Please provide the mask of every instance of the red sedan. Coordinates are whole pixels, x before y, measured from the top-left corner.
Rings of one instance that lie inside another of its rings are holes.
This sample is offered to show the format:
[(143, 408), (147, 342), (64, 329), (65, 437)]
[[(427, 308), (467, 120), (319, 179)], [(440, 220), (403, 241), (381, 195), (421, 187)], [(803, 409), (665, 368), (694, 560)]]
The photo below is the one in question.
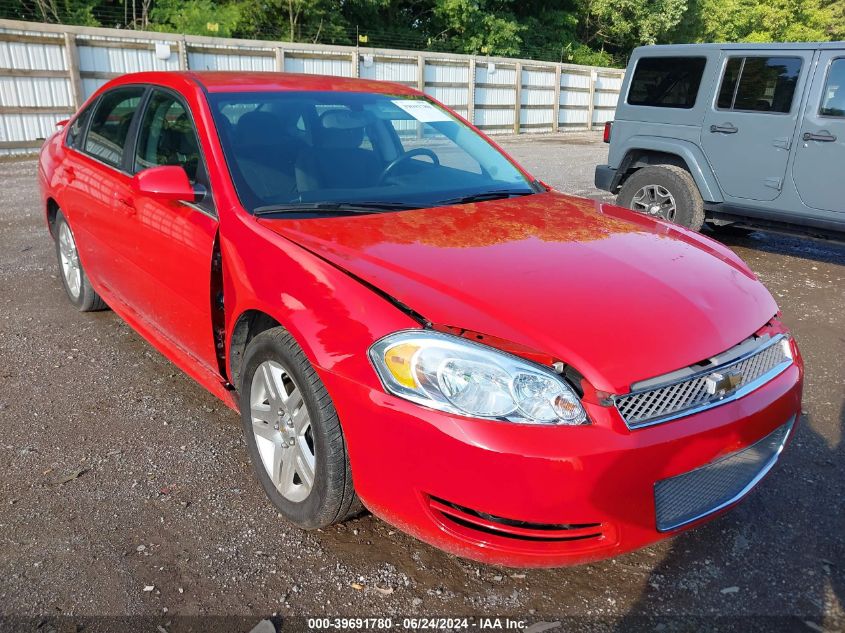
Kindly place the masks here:
[(404, 85), (342, 78), (262, 73), (186, 73), (129, 74), (107, 83), (42, 149), (38, 170), (45, 213), (68, 298), (81, 311), (112, 308), (170, 360), (241, 414), (247, 448), (264, 491), (285, 517), (303, 528), (327, 527), (366, 508), (404, 531), (460, 556), (514, 566), (554, 566), (586, 562), (638, 548), (717, 515), (745, 496), (773, 466), (793, 432), (800, 410), (803, 366), (796, 344), (779, 319), (777, 304), (747, 266), (732, 251), (696, 233), (606, 204), (561, 194), (533, 178), (488, 138), (447, 107)]

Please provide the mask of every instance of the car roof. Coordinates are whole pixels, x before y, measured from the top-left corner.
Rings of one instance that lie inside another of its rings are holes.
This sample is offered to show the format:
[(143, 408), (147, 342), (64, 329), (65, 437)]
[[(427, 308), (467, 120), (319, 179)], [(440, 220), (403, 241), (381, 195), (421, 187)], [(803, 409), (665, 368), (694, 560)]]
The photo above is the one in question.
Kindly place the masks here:
[(836, 42), (799, 42), (777, 43), (716, 43), (660, 45), (637, 47), (631, 56), (645, 56), (651, 53), (662, 55), (674, 53), (681, 54), (692, 54), (698, 52), (704, 53), (709, 51), (730, 50), (777, 51), (828, 49), (845, 49), (845, 41)]
[(375, 92), (376, 93), (417, 95), (421, 94), (418, 90), (403, 84), (391, 82), (323, 75), (316, 75), (296, 73), (249, 71), (186, 71), (166, 74), (182, 75), (199, 83), (209, 92), (295, 91)]

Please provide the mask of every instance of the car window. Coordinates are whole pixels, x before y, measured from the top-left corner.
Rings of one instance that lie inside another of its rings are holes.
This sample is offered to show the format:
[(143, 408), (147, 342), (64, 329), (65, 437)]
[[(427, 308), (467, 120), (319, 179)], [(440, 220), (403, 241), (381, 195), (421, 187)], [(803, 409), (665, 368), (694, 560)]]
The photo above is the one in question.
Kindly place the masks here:
[[(427, 150), (435, 155), (439, 165), (479, 175), (483, 173), (482, 167), (478, 160), (464, 150), (453, 140), (431, 125), (412, 120), (393, 120), (391, 123), (400, 141), (404, 152), (410, 152), (416, 149)], [(433, 162), (431, 155), (422, 151), (416, 153), (409, 164), (414, 165), (417, 161), (424, 164)]]
[(129, 130), (133, 116), (139, 104), (144, 91), (143, 87), (126, 87), (113, 90), (102, 95), (97, 104), (85, 141), (84, 151), (102, 161), (115, 167), (120, 167)]
[(845, 117), (845, 58), (834, 59), (830, 66), (822, 96), (822, 102), (819, 113), (824, 116), (837, 117)]
[(371, 93), (318, 91), (214, 93), (209, 98), (228, 166), (243, 205), (249, 210), (281, 204), (318, 203), (361, 203), (386, 202), (423, 207), (434, 206), (445, 201), (491, 191), (521, 194), (535, 193), (535, 189), (522, 172), (478, 134), (437, 105), (422, 97)]
[(200, 156), (196, 132), (189, 115), (183, 104), (174, 95), (156, 89), (149, 100), (141, 124), (139, 132), (134, 165), (135, 172), (154, 166), (177, 165), (184, 168), (191, 182), (196, 182)]
[(694, 107), (706, 62), (705, 57), (645, 57), (638, 60), (630, 86), (627, 101), (629, 105), (689, 109)]
[(722, 109), (761, 112), (784, 113), (790, 112), (802, 64), (801, 58), (793, 57), (732, 57), (726, 63), (717, 101), (717, 108)]
[(95, 104), (91, 104), (80, 113), (71, 123), (65, 141), (67, 146), (76, 149), (81, 149), (82, 136)]

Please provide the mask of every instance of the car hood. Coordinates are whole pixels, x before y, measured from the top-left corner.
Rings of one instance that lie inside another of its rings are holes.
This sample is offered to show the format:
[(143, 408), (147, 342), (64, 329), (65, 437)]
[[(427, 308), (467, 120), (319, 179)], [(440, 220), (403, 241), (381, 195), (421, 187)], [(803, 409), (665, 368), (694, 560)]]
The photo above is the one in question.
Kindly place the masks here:
[(618, 393), (627, 391), (632, 383), (700, 362), (735, 345), (765, 325), (778, 312), (774, 299), (739, 258), (724, 246), (692, 232), (607, 204), (550, 192), (520, 198), (410, 211), (316, 219), (260, 219), (262, 224), (405, 304), (435, 324), (461, 328), (497, 337), (558, 358), (579, 370), (597, 389)]

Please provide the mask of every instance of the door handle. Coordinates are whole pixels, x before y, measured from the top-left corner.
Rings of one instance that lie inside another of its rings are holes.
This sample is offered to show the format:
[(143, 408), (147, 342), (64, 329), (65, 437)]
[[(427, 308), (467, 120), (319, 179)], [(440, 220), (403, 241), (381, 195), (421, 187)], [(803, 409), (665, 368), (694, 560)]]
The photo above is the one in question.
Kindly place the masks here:
[(114, 199), (117, 206), (119, 207), (129, 215), (134, 215), (136, 211), (135, 205), (131, 199), (124, 197), (119, 193), (116, 192), (114, 195)]
[(831, 134), (828, 132), (823, 130), (822, 132), (818, 133), (805, 132), (801, 138), (805, 141), (830, 142), (834, 142), (838, 139), (836, 136)]
[(738, 128), (731, 123), (727, 123), (723, 125), (710, 125), (710, 133), (734, 134), (738, 132)]

